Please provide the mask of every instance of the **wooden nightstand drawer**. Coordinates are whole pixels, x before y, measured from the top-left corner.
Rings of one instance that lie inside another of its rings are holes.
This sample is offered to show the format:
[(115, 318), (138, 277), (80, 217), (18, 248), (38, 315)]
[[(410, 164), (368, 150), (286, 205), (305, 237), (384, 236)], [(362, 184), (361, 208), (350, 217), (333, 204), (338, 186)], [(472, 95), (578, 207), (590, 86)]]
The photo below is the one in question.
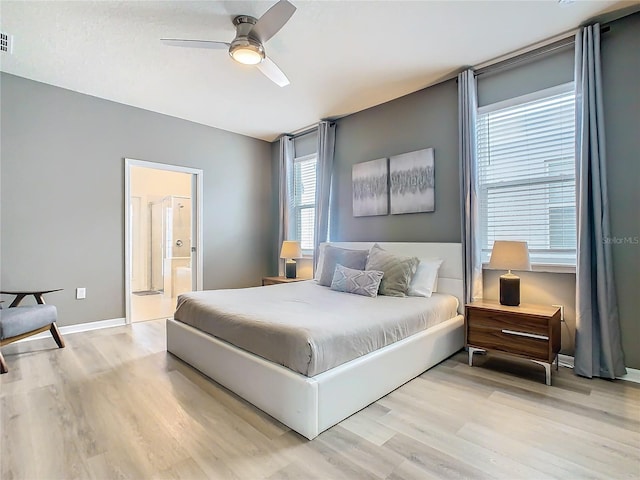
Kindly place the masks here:
[(482, 325), (475, 325), (473, 328), (469, 327), (467, 340), (469, 345), (478, 346), (491, 350), (499, 351), (529, 358), (535, 358), (543, 361), (547, 361), (549, 356), (549, 341), (548, 336), (536, 334), (520, 330), (504, 328), (494, 328), (490, 326)]
[(535, 334), (548, 336), (549, 323), (547, 318), (540, 318), (528, 315), (515, 315), (511, 313), (474, 309), (468, 309), (467, 316), (468, 328), (471, 329), (477, 327), (487, 327), (502, 330), (502, 329), (513, 330)]
[(551, 382), (550, 365), (557, 357), (560, 347), (560, 309), (556, 307), (542, 306), (538, 305), (504, 306), (496, 302), (480, 300), (466, 305), (465, 338), (465, 343), (469, 350), (469, 364), (472, 365), (473, 353), (479, 351), (500, 353), (513, 355), (532, 360), (545, 366), (547, 385)]

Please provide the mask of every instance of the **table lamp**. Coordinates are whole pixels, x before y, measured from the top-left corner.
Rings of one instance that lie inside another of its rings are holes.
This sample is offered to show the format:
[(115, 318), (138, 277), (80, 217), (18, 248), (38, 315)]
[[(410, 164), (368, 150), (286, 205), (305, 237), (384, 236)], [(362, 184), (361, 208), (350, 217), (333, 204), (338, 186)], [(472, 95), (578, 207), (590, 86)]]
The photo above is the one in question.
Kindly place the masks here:
[(285, 259), (285, 270), (286, 278), (296, 278), (296, 263), (295, 259), (302, 257), (301, 245), (299, 241), (283, 241), (282, 247), (281, 249), (280, 258)]
[(490, 269), (503, 270), (508, 270), (508, 272), (500, 277), (500, 304), (510, 306), (518, 306), (520, 303), (520, 278), (512, 273), (511, 270), (531, 270), (531, 267), (527, 242), (523, 241), (495, 241), (494, 243), (489, 266)]

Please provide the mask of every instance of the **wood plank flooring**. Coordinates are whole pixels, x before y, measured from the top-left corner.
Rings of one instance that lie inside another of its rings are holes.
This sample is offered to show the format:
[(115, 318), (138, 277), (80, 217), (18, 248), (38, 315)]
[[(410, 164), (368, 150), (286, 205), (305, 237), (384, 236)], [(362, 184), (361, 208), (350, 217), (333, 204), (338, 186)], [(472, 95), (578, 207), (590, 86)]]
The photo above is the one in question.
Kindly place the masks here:
[(119, 478), (198, 479), (438, 479), (442, 478), (569, 479), (640, 479), (640, 385), (620, 381), (588, 380), (574, 376), (570, 369), (553, 370), (553, 387), (544, 386), (544, 369), (531, 364), (502, 358), (476, 356), (473, 369), (466, 365), (466, 354), (461, 352), (310, 441), (305, 439), (166, 352), (164, 321), (155, 321), (65, 336), (67, 347), (59, 351), (52, 338), (15, 344), (2, 348), (11, 371), (0, 377), (0, 478), (5, 479), (104, 479)]

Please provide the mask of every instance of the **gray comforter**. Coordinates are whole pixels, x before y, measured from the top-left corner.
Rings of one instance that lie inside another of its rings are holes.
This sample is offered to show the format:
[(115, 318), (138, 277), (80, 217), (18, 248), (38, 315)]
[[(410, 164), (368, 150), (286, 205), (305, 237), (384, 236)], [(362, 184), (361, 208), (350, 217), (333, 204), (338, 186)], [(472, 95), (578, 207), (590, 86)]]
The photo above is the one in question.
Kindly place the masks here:
[(458, 302), (454, 296), (434, 293), (431, 298), (413, 297), (404, 298), (379, 296), (372, 298), (333, 291), (312, 281), (233, 290), (219, 290), (195, 292), (180, 295), (174, 318), (257, 355), (310, 377), (393, 343), (456, 316)]

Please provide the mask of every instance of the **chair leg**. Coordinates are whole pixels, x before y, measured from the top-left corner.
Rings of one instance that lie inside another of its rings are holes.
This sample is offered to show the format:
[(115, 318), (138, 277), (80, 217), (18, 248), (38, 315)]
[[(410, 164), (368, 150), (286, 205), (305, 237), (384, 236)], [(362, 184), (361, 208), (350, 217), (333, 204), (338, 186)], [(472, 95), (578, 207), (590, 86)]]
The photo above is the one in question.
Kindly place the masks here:
[(61, 335), (57, 327), (55, 322), (53, 322), (50, 327), (50, 331), (53, 337), (59, 348), (64, 348), (65, 346), (64, 340)]
[(1, 351), (0, 353), (0, 374), (4, 374), (8, 372), (8, 368), (3, 356), (2, 355)]

